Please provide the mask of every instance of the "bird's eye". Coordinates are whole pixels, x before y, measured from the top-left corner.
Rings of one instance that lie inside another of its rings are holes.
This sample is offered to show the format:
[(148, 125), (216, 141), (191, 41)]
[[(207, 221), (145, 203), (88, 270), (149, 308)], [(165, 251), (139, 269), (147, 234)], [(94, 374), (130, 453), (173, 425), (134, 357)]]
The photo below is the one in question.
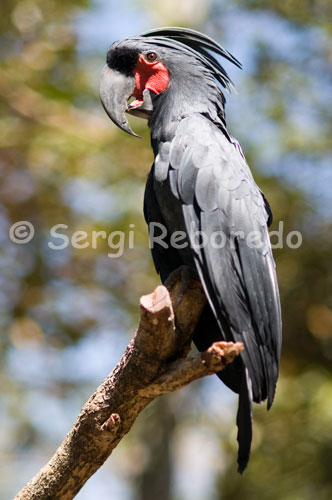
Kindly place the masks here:
[(155, 52), (148, 52), (146, 55), (146, 57), (147, 61), (152, 62), (156, 60), (158, 56), (157, 55)]

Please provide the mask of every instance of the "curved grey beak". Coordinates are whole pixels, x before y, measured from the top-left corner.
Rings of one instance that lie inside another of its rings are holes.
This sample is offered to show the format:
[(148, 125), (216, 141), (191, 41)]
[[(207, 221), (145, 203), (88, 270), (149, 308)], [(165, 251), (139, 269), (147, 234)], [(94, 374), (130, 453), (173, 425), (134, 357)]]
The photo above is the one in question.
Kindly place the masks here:
[(128, 123), (125, 113), (127, 109), (127, 101), (133, 93), (136, 85), (136, 82), (134, 76), (127, 76), (117, 71), (112, 69), (106, 64), (103, 69), (99, 86), (99, 93), (102, 104), (106, 112), (115, 125), (133, 136), (140, 137), (140, 136), (133, 132)]

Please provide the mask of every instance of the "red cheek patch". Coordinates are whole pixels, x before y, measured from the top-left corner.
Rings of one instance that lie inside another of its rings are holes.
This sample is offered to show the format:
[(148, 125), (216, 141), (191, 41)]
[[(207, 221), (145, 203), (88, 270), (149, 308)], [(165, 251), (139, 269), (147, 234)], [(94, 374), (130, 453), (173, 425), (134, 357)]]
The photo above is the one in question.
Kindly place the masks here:
[(134, 70), (134, 74), (136, 81), (136, 87), (133, 96), (140, 101), (143, 100), (143, 92), (146, 88), (152, 91), (156, 94), (159, 94), (169, 87), (169, 82), (170, 78), (168, 70), (161, 61), (153, 63), (147, 62), (142, 55), (140, 55), (137, 63)]

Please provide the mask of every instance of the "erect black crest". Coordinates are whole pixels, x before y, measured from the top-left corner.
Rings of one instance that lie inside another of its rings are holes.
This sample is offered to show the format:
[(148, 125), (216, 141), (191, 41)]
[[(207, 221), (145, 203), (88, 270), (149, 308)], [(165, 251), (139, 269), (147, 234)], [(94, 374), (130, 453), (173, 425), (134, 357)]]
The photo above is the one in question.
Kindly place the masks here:
[(153, 38), (153, 43), (157, 45), (179, 50), (197, 58), (201, 64), (209, 70), (220, 84), (227, 89), (231, 91), (233, 84), (227, 73), (215, 57), (211, 55), (210, 51), (227, 59), (241, 69), (242, 67), (241, 63), (231, 54), (214, 40), (207, 36), (197, 31), (189, 29), (177, 27), (164, 27), (143, 32), (140, 36), (144, 37)]

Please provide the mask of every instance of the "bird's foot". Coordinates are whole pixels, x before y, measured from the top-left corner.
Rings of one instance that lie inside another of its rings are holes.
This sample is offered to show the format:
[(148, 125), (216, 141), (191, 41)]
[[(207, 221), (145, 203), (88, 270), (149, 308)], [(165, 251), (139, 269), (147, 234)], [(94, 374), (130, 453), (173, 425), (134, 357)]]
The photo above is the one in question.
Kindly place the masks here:
[(188, 266), (182, 265), (171, 273), (166, 280), (165, 285), (169, 291), (170, 290), (177, 286), (176, 295), (177, 297), (174, 306), (176, 309), (182, 300), (187, 289), (190, 283), (194, 280), (199, 282), (198, 276), (195, 270)]

